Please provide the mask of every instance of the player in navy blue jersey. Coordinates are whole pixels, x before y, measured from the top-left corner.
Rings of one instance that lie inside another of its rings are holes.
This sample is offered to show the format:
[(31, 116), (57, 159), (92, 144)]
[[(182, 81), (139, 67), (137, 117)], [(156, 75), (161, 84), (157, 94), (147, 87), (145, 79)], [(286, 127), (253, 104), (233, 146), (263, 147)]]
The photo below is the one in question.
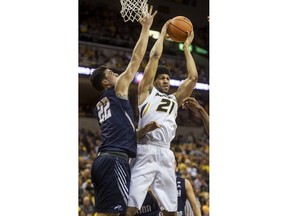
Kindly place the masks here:
[(91, 74), (90, 79), (92, 86), (102, 94), (96, 104), (95, 110), (95, 114), (99, 123), (101, 131), (102, 144), (99, 148), (99, 152), (97, 157), (94, 161), (91, 170), (91, 177), (94, 187), (95, 209), (97, 216), (116, 216), (121, 213), (125, 213), (128, 197), (131, 173), (128, 159), (136, 157), (136, 132), (133, 121), (133, 111), (130, 103), (128, 99), (128, 89), (135, 75), (146, 52), (149, 36), (149, 30), (152, 24), (157, 11), (152, 14), (153, 8), (151, 5), (148, 13), (148, 6), (143, 16), (139, 21), (142, 27), (140, 36), (135, 46), (129, 63), (125, 71), (119, 75), (115, 73), (110, 69), (105, 66), (100, 66)]
[(194, 216), (201, 216), (201, 211), (196, 199), (193, 189), (192, 185), (189, 180), (181, 177), (179, 172), (177, 172), (178, 170), (177, 161), (176, 159), (176, 182), (178, 195), (177, 206), (177, 216), (189, 216), (187, 215), (186, 215), (184, 210), (185, 210), (186, 201), (188, 200), (191, 207), (192, 207), (193, 213)]
[(135, 216), (161, 216), (162, 214), (161, 210), (157, 202), (157, 201), (153, 195), (151, 191), (148, 191), (144, 201), (140, 209), (136, 212)]
[[(135, 216), (163, 216), (163, 215), (156, 199), (153, 195), (151, 191), (149, 189), (148, 191), (145, 198), (143, 203), (141, 207), (135, 214)], [(125, 214), (120, 214), (120, 216), (125, 216)]]

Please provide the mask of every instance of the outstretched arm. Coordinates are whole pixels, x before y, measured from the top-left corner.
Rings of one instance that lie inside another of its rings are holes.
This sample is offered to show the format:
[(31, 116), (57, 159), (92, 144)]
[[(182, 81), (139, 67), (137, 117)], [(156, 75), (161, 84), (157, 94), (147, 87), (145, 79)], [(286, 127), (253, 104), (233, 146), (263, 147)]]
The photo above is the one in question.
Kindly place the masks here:
[(185, 179), (185, 185), (186, 195), (189, 202), (192, 207), (194, 215), (197, 216), (201, 216), (201, 211), (199, 205), (197, 203), (195, 195), (193, 191), (193, 188), (190, 182), (188, 181), (190, 180)]
[(176, 93), (175, 92), (175, 96), (179, 105), (179, 107), (182, 103), (183, 99), (191, 95), (192, 92), (197, 82), (198, 78), (198, 74), (194, 59), (193, 58), (189, 50), (189, 47), (192, 42), (194, 38), (194, 33), (193, 29), (190, 35), (188, 35), (188, 36), (184, 43), (184, 52), (186, 61), (188, 76), (179, 87)]
[(170, 21), (169, 19), (164, 25), (162, 28), (161, 33), (159, 37), (152, 48), (150, 52), (149, 60), (144, 72), (143, 78), (138, 86), (138, 104), (142, 104), (144, 101), (149, 95), (153, 87), (154, 78), (157, 70), (159, 60), (162, 54), (163, 48), (163, 43), (167, 33), (167, 27)]
[(147, 16), (143, 16), (139, 21), (142, 26), (142, 28), (140, 36), (133, 50), (132, 56), (130, 61), (126, 69), (119, 77), (116, 85), (115, 86), (115, 91), (117, 96), (121, 98), (128, 99), (128, 90), (131, 83), (138, 69), (139, 68), (145, 54), (147, 48), (149, 37), (149, 31), (152, 24), (154, 18), (157, 13), (157, 11), (155, 11), (152, 15), (153, 7), (152, 5)]
[(188, 108), (195, 112), (199, 112), (205, 128), (207, 133), (209, 134), (209, 116), (207, 112), (205, 110), (198, 102), (195, 98), (189, 97), (188, 97), (183, 100), (182, 107), (183, 109), (187, 109)]

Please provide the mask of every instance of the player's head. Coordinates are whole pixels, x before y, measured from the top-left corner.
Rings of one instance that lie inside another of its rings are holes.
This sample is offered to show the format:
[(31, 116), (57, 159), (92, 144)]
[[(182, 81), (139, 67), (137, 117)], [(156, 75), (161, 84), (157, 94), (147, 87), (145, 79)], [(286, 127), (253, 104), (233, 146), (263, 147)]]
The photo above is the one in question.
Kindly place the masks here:
[(105, 66), (101, 66), (97, 68), (96, 68), (90, 76), (90, 81), (93, 87), (100, 92), (107, 88), (115, 86), (117, 79), (117, 78), (119, 75), (115, 73), (111, 70), (109, 69)]
[(158, 65), (158, 66), (154, 80), (154, 84), (155, 88), (159, 90), (160, 92), (167, 93), (169, 91), (170, 87), (170, 81), (171, 73), (168, 67), (167, 67), (163, 65)]

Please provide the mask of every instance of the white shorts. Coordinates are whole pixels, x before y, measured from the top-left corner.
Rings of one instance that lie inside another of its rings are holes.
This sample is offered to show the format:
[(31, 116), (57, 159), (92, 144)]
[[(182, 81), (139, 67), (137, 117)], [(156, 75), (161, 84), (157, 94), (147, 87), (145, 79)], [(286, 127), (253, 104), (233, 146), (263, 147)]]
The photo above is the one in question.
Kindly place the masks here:
[(129, 195), (128, 206), (133, 207), (140, 209), (143, 203), (149, 186), (150, 186), (153, 193), (159, 202), (160, 208), (165, 210), (169, 212), (177, 212), (177, 191), (175, 169), (175, 157), (172, 151), (168, 148), (149, 144), (141, 145), (137, 144), (137, 157), (131, 160), (131, 179)]

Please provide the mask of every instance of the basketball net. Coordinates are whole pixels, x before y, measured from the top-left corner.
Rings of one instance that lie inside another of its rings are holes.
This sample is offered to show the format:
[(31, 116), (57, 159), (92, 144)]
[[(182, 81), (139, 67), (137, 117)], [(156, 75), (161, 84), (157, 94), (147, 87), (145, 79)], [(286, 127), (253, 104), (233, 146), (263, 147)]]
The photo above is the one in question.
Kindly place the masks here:
[(138, 22), (141, 17), (148, 14), (147, 1), (149, 0), (120, 0), (120, 1), (122, 8), (120, 12), (125, 22), (130, 21), (134, 22), (135, 19)]

